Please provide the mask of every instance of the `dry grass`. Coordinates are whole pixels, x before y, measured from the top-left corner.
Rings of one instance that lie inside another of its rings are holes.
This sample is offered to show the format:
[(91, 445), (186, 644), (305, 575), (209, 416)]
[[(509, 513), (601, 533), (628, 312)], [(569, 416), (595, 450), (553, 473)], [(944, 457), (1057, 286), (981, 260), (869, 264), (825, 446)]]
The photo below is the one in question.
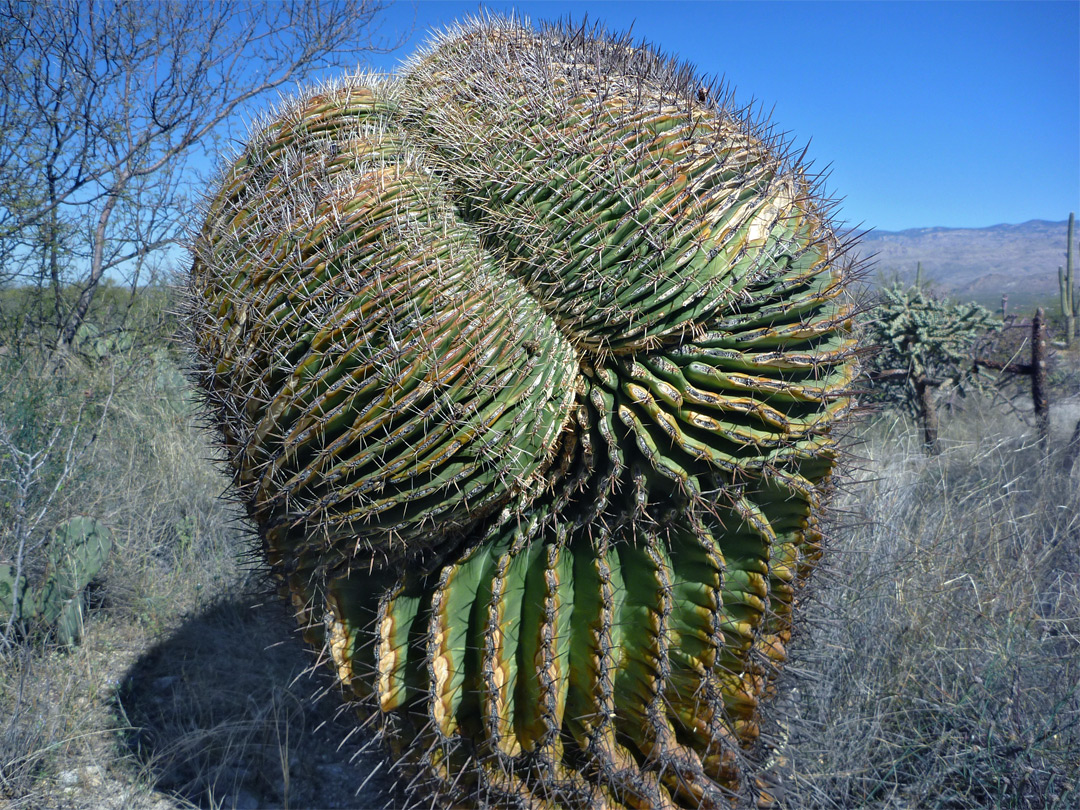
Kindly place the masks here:
[[(65, 374), (76, 397), (108, 389), (113, 395), (96, 439), (78, 459), (37, 534), (75, 512), (93, 515), (106, 523), (114, 536), (113, 552), (92, 592), (86, 637), (81, 645), (66, 650), (37, 639), (12, 638), (0, 651), (0, 807), (11, 809), (105, 808), (372, 807), (390, 802), (386, 781), (371, 780), (360, 798), (354, 794), (374, 765), (355, 735), (332, 684), (321, 671), (311, 676), (314, 660), (296, 635), (295, 623), (254, 570), (250, 540), (234, 506), (220, 497), (228, 482), (210, 460), (214, 456), (173, 358), (160, 349), (134, 368), (125, 358), (123, 383), (116, 386), (113, 368), (72, 366)], [(36, 414), (46, 429), (69, 412), (60, 407), (46, 413), (21, 406), (20, 414)], [(31, 496), (36, 503), (55, 476), (44, 476)], [(0, 541), (0, 560), (9, 551)]]
[(125, 742), (157, 787), (198, 807), (374, 808), (388, 806), (393, 798), (388, 780), (370, 780), (361, 797), (355, 793), (380, 757), (365, 750), (329, 670), (312, 668), (312, 656), (293, 631), (294, 622), (278, 599), (267, 602), (250, 588), (199, 613), (142, 654), (121, 685), (117, 701), (132, 731), (124, 736)]
[[(780, 773), (788, 808), (985, 807), (1068, 807), (1080, 804), (1080, 467), (1067, 479), (1054, 457), (1046, 461), (1015, 415), (971, 406), (946, 417), (942, 456), (924, 457), (914, 428), (883, 415), (867, 424), (858, 454), (863, 468), (839, 499), (848, 527), (836, 530), (830, 572), (816, 583), (797, 668), (782, 706)], [(85, 642), (71, 651), (22, 643), (0, 652), (0, 805), (11, 808), (356, 807), (392, 806), (395, 797), (378, 777), (355, 793), (380, 760), (349, 735), (354, 726), (326, 675), (306, 676), (314, 660), (298, 641), (289, 616), (250, 572), (249, 541), (234, 509), (218, 497), (225, 486), (172, 359), (160, 350), (125, 375), (121, 386), (81, 377), (75, 390), (115, 390), (104, 425), (55, 503), (54, 521), (78, 511), (106, 521), (116, 538), (114, 552), (94, 595)]]
[(54, 656), (41, 656), (26, 646), (5, 654), (0, 660), (4, 673), (0, 680), (0, 741), (0, 795), (16, 807), (25, 804), (31, 805), (44, 799), (39, 779), (47, 773), (49, 763), (70, 759), (93, 735), (101, 733), (90, 715), (79, 702), (81, 673), (70, 661), (56, 662)]
[(813, 627), (802, 639), (803, 672), (785, 706), (788, 716), (785, 780), (789, 807), (1064, 808), (1080, 804), (1080, 488), (1061, 472), (1059, 456), (1044, 457), (1029, 433), (1019, 432), (1016, 419), (972, 407), (952, 419), (944, 453), (934, 459), (921, 454), (913, 428), (880, 417), (867, 432), (861, 481), (847, 490), (838, 506), (848, 510), (850, 528), (837, 534), (830, 574), (820, 583), (809, 612)]

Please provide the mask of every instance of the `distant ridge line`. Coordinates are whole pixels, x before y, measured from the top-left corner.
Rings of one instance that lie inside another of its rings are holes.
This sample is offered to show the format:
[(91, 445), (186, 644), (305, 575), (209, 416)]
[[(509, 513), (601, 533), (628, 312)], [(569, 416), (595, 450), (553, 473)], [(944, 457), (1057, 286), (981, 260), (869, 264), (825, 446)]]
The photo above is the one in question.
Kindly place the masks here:
[(1018, 224), (1006, 223), (978, 228), (958, 228), (935, 226), (892, 231), (873, 230), (863, 238), (857, 251), (862, 258), (874, 256), (869, 271), (870, 281), (898, 276), (904, 280), (914, 279), (917, 263), (922, 263), (923, 277), (950, 295), (998, 303), (1002, 294), (1043, 299), (1058, 296), (1057, 268), (1064, 264), (1068, 223), (1034, 219)]

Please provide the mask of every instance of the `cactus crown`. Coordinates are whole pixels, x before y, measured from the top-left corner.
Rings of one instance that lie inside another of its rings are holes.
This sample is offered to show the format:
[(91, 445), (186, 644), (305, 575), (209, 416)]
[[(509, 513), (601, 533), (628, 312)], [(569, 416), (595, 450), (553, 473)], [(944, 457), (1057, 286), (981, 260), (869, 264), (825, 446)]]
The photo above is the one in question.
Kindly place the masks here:
[(417, 782), (466, 805), (715, 806), (740, 789), (741, 753), (759, 734), (758, 706), (786, 652), (798, 590), (819, 556), (820, 506), (836, 454), (832, 426), (854, 406), (847, 392), (856, 364), (844, 248), (805, 174), (783, 149), (700, 84), (689, 69), (593, 28), (541, 27), (498, 18), (470, 22), (437, 38), (394, 78), (354, 77), (298, 100), (258, 131), (208, 204), (190, 279), (192, 337), (200, 383), (219, 427), (239, 496), (258, 528), (265, 553), (312, 641), (326, 646), (344, 684), (417, 772)]

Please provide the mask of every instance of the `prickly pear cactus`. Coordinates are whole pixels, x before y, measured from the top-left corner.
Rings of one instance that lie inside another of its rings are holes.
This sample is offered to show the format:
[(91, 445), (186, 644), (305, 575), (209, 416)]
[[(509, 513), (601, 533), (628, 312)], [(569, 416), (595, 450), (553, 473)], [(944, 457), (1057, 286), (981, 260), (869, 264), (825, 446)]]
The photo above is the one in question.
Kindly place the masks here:
[(404, 754), (415, 789), (467, 807), (716, 807), (755, 787), (744, 755), (759, 736), (760, 707), (785, 656), (801, 586), (819, 558), (821, 506), (836, 457), (834, 425), (850, 411), (855, 357), (843, 246), (798, 162), (700, 85), (690, 71), (645, 48), (586, 29), (529, 28), (492, 18), (448, 32), (393, 77), (356, 77), (300, 98), (260, 127), (209, 203), (190, 278), (190, 321), (198, 375), (243, 500), (276, 578), (293, 601), (308, 640), (324, 646), (363, 714)]
[(18, 575), (14, 564), (0, 564), (0, 622), (6, 623), (9, 619), (33, 629), (51, 632), (60, 643), (67, 645), (77, 642), (82, 636), (85, 593), (87, 587), (105, 564), (112, 545), (111, 532), (101, 523), (93, 518), (78, 516), (62, 523), (53, 532), (48, 544), (48, 561), (41, 577), (30, 580), (24, 575)]

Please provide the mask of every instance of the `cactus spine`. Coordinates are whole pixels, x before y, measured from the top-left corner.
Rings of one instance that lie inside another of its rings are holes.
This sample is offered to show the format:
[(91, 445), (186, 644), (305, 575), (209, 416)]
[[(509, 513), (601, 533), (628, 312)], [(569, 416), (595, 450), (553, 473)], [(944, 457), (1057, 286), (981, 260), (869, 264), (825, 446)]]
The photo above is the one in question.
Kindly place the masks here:
[(1071, 346), (1076, 338), (1076, 324), (1080, 316), (1080, 296), (1074, 283), (1073, 268), (1074, 223), (1075, 214), (1070, 212), (1068, 223), (1067, 234), (1066, 265), (1065, 269), (1059, 266), (1059, 282), (1062, 314), (1065, 322), (1065, 336), (1066, 346)]
[(513, 21), (489, 18), (444, 34), (393, 79), (358, 77), (299, 100), (259, 130), (209, 203), (190, 278), (192, 336), (200, 383), (217, 422), (240, 497), (258, 529), (264, 552), (312, 642), (326, 647), (342, 681), (416, 771), (414, 783), (462, 806), (627, 807), (717, 807), (755, 783), (740, 777), (759, 730), (759, 707), (785, 657), (800, 588), (820, 555), (820, 511), (836, 456), (834, 424), (850, 411), (855, 359), (844, 250), (803, 171), (767, 138), (705, 92), (691, 72), (645, 48), (586, 29), (529, 29)]
[(82, 637), (85, 593), (87, 587), (104, 565), (112, 545), (111, 532), (97, 520), (79, 516), (64, 522), (53, 533), (48, 545), (48, 558), (44, 574), (36, 581), (30, 581), (11, 564), (0, 565), (0, 615), (5, 623), (10, 619), (29, 628), (53, 632), (60, 643), (67, 645), (77, 642)]

